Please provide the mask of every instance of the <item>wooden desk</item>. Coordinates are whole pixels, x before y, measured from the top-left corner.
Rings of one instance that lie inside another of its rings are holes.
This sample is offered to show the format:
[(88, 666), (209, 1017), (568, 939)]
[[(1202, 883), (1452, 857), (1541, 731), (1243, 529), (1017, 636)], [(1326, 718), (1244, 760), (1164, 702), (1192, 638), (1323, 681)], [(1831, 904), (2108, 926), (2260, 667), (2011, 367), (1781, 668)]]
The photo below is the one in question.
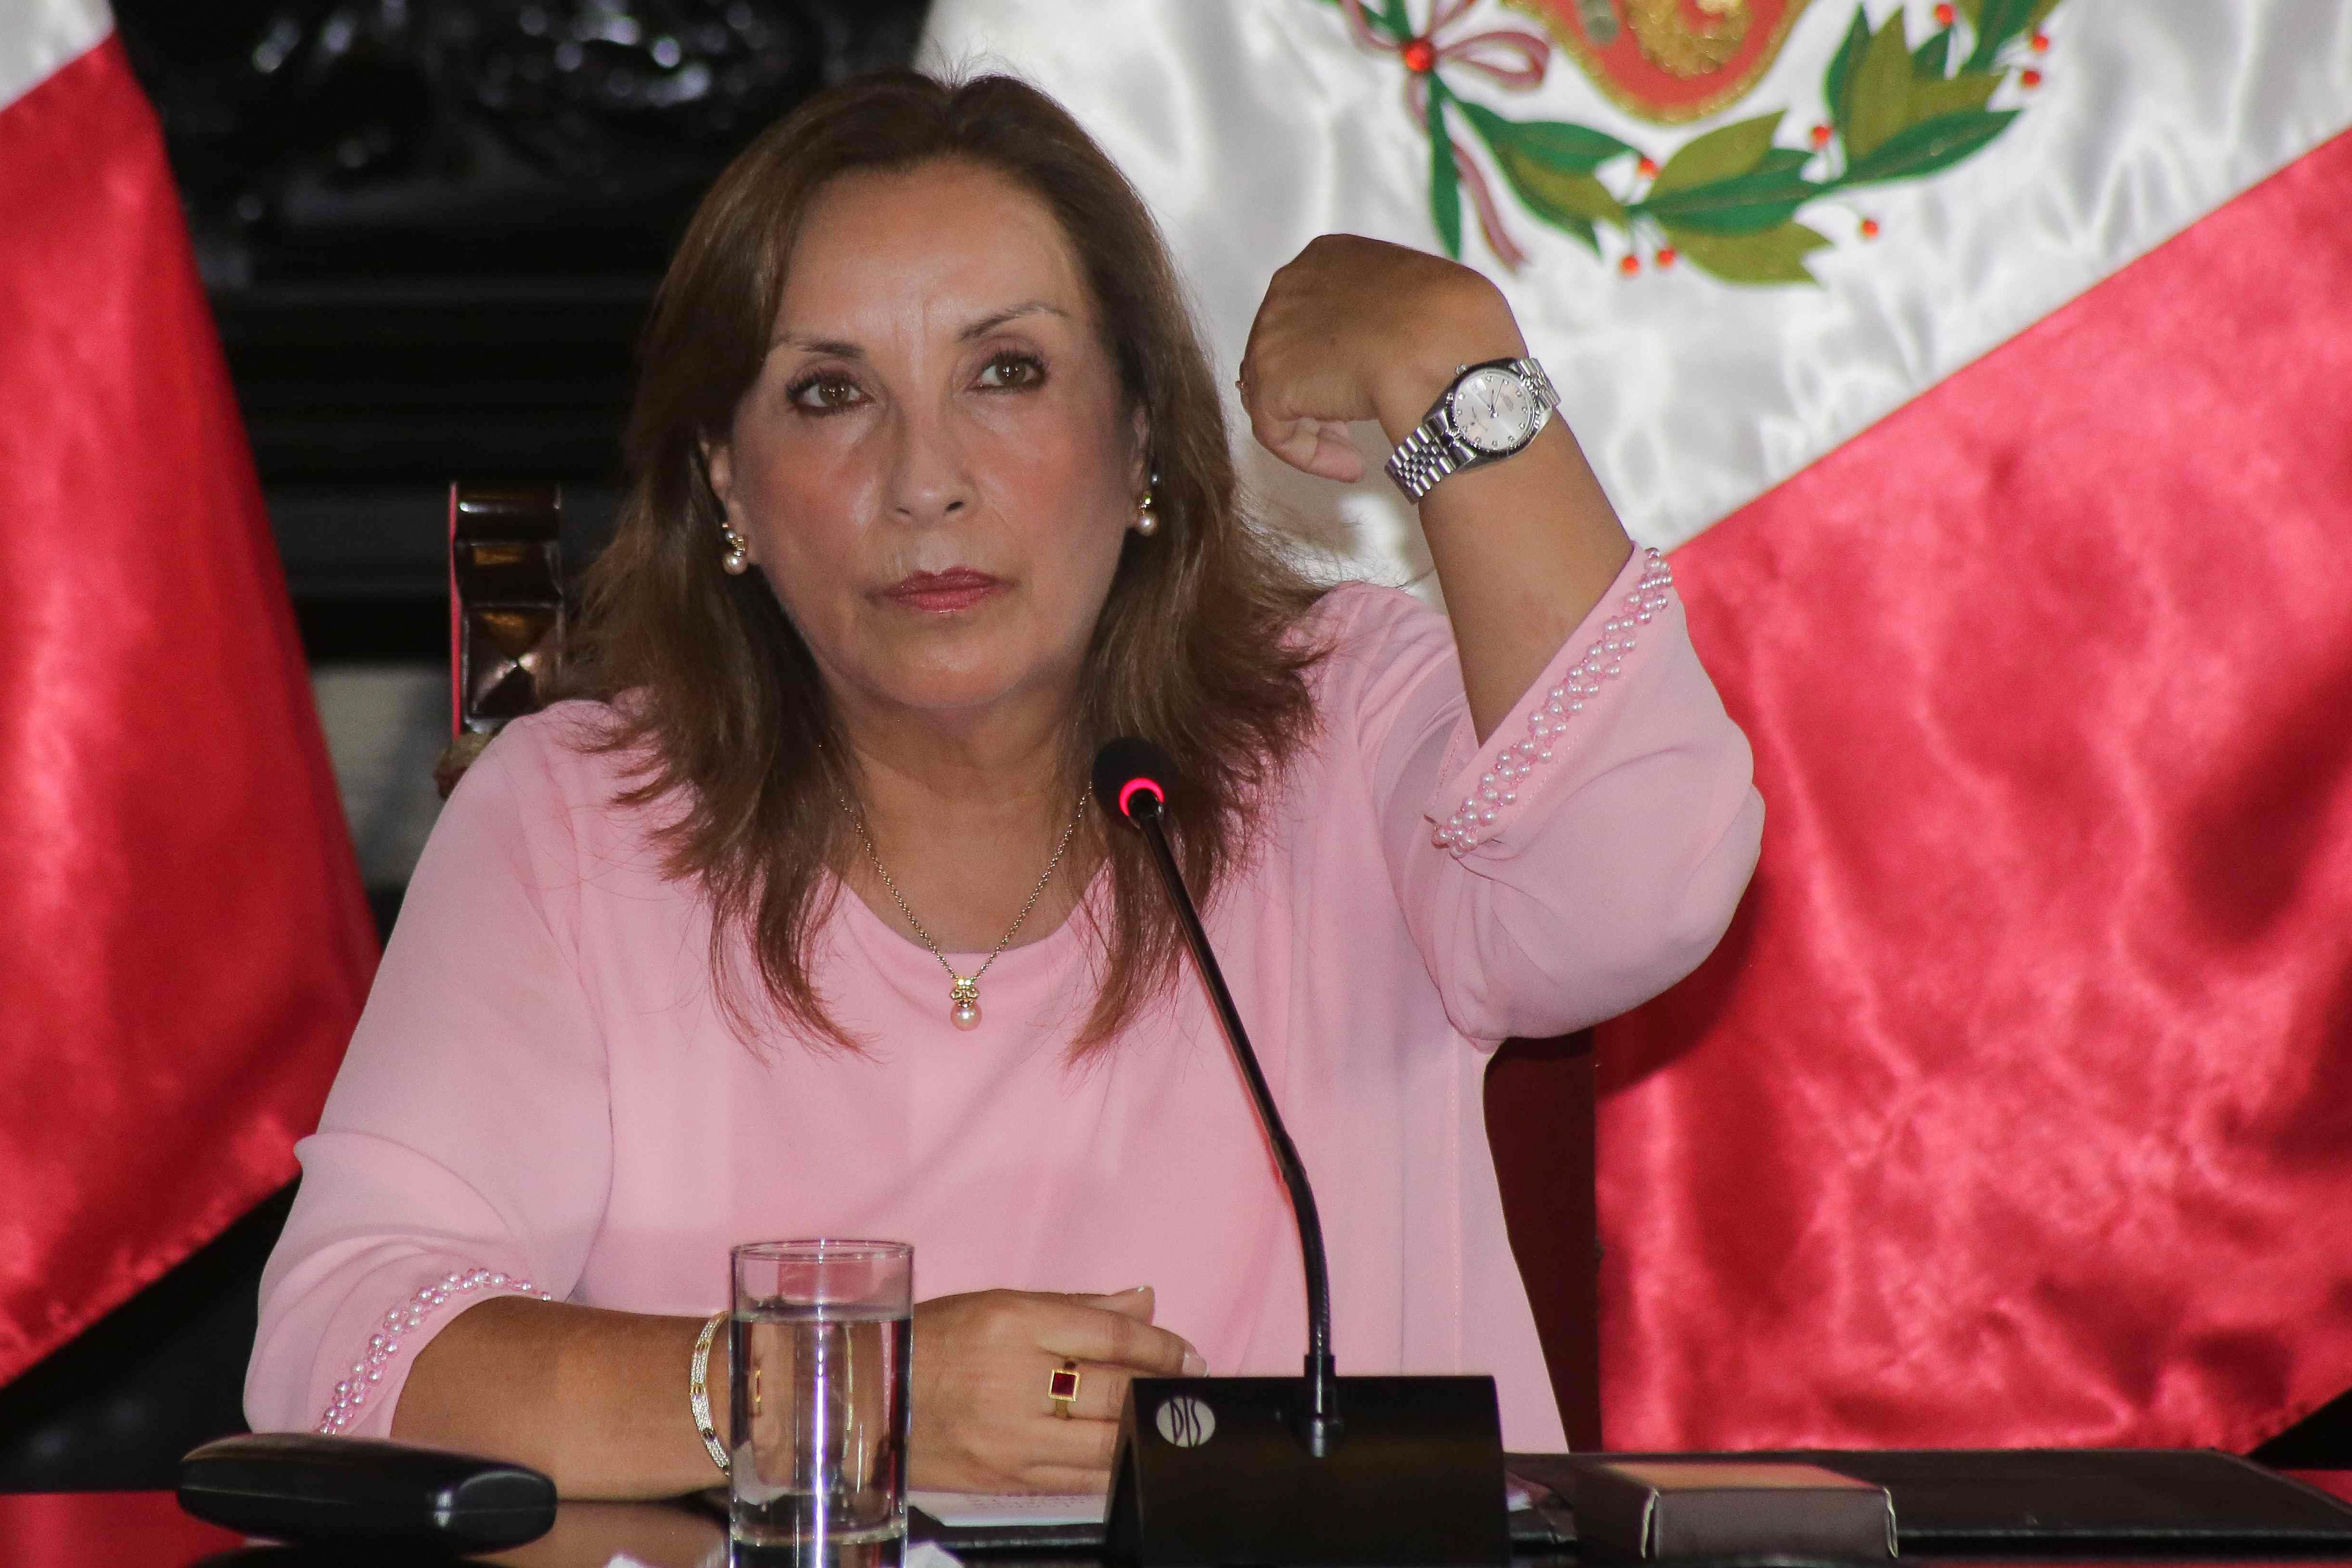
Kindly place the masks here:
[[(188, 1568), (246, 1545), (241, 1536), (185, 1516), (170, 1492), (0, 1494), (0, 1563), (10, 1568)], [(700, 1568), (724, 1542), (724, 1527), (701, 1513), (659, 1505), (566, 1503), (554, 1531), (540, 1541), (483, 1561), (525, 1568), (604, 1568), (616, 1552), (626, 1552), (649, 1568)], [(2170, 1568), (2196, 1568), (2211, 1560), (2176, 1556), (2132, 1560), (2076, 1555), (2047, 1560), (2047, 1568), (2100, 1568), (2101, 1564), (2137, 1562)], [(2306, 1568), (2313, 1563), (2352, 1561), (2347, 1557), (2304, 1556), (2287, 1559), (2226, 1559), (2230, 1568)], [(2352, 1501), (2352, 1471), (2296, 1472), (2296, 1478)], [(2037, 1560), (1975, 1557), (1939, 1561), (1969, 1568), (2045, 1568)], [(278, 1553), (254, 1552), (251, 1568), (265, 1568)], [(1930, 1568), (1940, 1560), (1906, 1556), (1903, 1563)], [(1007, 1559), (975, 1555), (968, 1561), (978, 1568)], [(1058, 1561), (1084, 1568), (1087, 1560), (1072, 1557)], [(235, 1568), (231, 1561), (221, 1561), (207, 1568)], [(1552, 1560), (1562, 1565), (1573, 1563), (1572, 1556)]]

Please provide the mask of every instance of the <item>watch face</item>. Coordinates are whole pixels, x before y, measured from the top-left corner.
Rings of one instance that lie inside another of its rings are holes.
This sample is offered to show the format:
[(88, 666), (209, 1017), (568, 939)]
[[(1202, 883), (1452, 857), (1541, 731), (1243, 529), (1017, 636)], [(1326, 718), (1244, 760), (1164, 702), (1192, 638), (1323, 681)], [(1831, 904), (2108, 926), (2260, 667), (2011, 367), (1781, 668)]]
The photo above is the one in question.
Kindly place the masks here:
[(1531, 437), (1538, 413), (1538, 402), (1525, 381), (1514, 372), (1498, 366), (1475, 370), (1461, 381), (1454, 392), (1450, 406), (1451, 420), (1457, 434), (1468, 445), (1481, 453), (1500, 454), (1517, 450)]

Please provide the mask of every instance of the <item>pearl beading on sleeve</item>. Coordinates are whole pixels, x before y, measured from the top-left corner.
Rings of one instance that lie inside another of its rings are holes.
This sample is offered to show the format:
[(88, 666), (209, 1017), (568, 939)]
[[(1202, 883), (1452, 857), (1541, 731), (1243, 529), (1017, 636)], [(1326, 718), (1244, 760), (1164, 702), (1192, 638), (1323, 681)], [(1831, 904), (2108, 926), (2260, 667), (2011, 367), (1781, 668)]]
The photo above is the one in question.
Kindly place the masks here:
[(314, 1430), (322, 1435), (340, 1433), (358, 1419), (366, 1402), (382, 1382), (385, 1366), (401, 1347), (403, 1335), (422, 1327), (426, 1318), (452, 1300), (477, 1292), (503, 1291), (536, 1296), (541, 1300), (552, 1300), (551, 1293), (535, 1292), (530, 1280), (512, 1279), (503, 1272), (478, 1268), (468, 1273), (449, 1272), (440, 1281), (422, 1287), (409, 1300), (387, 1311), (379, 1329), (368, 1339), (365, 1355), (351, 1366), (349, 1377), (336, 1384), (333, 1400)]
[(1507, 810), (1517, 802), (1517, 786), (1543, 763), (1550, 762), (1570, 722), (1601, 689), (1601, 683), (1622, 674), (1622, 658), (1635, 645), (1635, 627), (1647, 625), (1667, 605), (1673, 574), (1661, 553), (1648, 548), (1643, 574), (1621, 603), (1617, 615), (1602, 623), (1601, 637), (1588, 647), (1529, 717), (1528, 735), (1503, 751), (1492, 770), (1481, 775), (1476, 790), (1434, 832), (1432, 844), (1460, 858), (1475, 848), (1494, 830)]

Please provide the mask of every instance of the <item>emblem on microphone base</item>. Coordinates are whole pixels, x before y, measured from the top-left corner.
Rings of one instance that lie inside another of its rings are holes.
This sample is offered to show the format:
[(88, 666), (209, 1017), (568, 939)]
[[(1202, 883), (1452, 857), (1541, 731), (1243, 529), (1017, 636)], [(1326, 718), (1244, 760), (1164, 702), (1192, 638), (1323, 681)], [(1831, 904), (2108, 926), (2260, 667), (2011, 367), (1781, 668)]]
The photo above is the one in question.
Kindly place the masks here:
[(1188, 1448), (1196, 1447), (1209, 1441), (1215, 1435), (1216, 1424), (1213, 1412), (1202, 1400), (1188, 1395), (1179, 1395), (1162, 1402), (1156, 1412), (1155, 1426), (1161, 1438), (1175, 1447)]

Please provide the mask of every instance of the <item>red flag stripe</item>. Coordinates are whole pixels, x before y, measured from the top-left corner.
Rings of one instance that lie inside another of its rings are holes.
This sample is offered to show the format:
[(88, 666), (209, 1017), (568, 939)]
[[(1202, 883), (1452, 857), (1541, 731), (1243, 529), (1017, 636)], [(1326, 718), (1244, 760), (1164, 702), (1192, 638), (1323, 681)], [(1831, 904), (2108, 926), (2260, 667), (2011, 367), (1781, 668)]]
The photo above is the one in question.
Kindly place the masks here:
[(290, 1144), (314, 1120), (373, 969), (373, 942), (261, 500), (150, 109), (110, 38), (0, 111), (0, 1364), (4, 1382), (152, 1279), (292, 1173)]
[(1723, 947), (1688, 983), (1603, 1032), (1604, 1400), (1612, 1447), (2108, 1443), (2252, 1446), (2352, 1381), (2352, 136), (2324, 146), (1698, 538), (1675, 561), (1702, 654), (1755, 744), (1769, 816), (1760, 874)]

